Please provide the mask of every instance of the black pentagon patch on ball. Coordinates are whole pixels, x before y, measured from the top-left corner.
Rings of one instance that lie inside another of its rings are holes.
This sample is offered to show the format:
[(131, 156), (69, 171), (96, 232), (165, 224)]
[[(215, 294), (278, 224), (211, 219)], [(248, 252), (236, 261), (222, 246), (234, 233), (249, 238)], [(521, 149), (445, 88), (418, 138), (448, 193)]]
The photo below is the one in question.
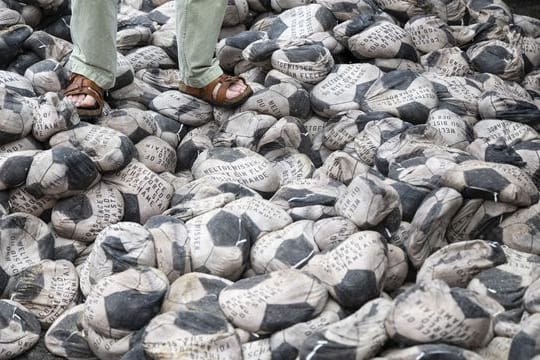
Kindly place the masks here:
[(537, 354), (536, 349), (536, 340), (529, 335), (521, 331), (513, 337), (509, 351), (508, 359), (517, 360), (526, 360), (531, 359)]
[(410, 70), (395, 70), (388, 73), (384, 74), (380, 80), (384, 88), (389, 89), (402, 90), (406, 90), (413, 82), (419, 76)]
[(368, 270), (348, 270), (340, 283), (334, 286), (334, 291), (336, 295), (336, 301), (343, 306), (351, 308), (358, 308), (367, 302), (379, 296), (380, 293), (374, 271)]
[(121, 272), (127, 269), (131, 266), (137, 265), (136, 260), (131, 258), (127, 253), (121, 238), (114, 236), (107, 236), (103, 242), (100, 245), (107, 259), (111, 260), (113, 268), (112, 269), (113, 273)]
[(530, 229), (529, 232), (534, 237), (538, 236), (538, 232), (540, 232), (540, 213), (539, 215), (538, 213), (533, 216), (529, 217), (526, 222), (525, 222)]
[(237, 160), (245, 158), (246, 156), (240, 149), (234, 148), (220, 148), (216, 151), (209, 150), (209, 156), (212, 158), (220, 160), (227, 162), (233, 162)]
[(67, 245), (54, 247), (54, 259), (57, 260), (63, 259), (72, 262), (74, 262), (78, 255), (78, 251), (76, 249), (73, 245), (74, 244), (71, 244)]
[(493, 193), (497, 193), (503, 190), (512, 183), (505, 178), (500, 173), (493, 169), (487, 168), (482, 168), (480, 169), (473, 169), (464, 171), (465, 188), (462, 192), (465, 197), (478, 197), (490, 200), (493, 199)]
[(190, 301), (190, 302), (184, 305), (187, 309), (200, 312), (201, 311), (210, 313), (214, 315), (214, 316), (218, 316), (226, 320), (226, 317), (222, 310), (220, 306), (216, 295), (212, 294), (203, 297), (199, 299), (194, 301)]
[(205, 277), (201, 277), (197, 279), (204, 289), (206, 291), (210, 293), (219, 294), (227, 285), (227, 283), (220, 279), (208, 278)]
[(39, 334), (40, 332), (40, 326), (38, 322), (32, 313), (23, 310), (7, 302), (2, 300), (0, 303), (0, 331), (8, 329), (11, 322), (14, 317), (18, 317), (20, 320), (19, 322), (21, 326), (23, 331), (28, 331)]
[(239, 49), (243, 49), (253, 42), (264, 38), (265, 32), (259, 31), (246, 31), (234, 36), (226, 38), (225, 43), (232, 47)]
[(506, 59), (511, 59), (512, 56), (507, 49), (501, 46), (493, 45), (489, 45), (484, 48), (478, 55), (471, 60), (474, 67), (484, 72), (496, 74), (501, 74), (505, 72), (506, 66)]
[(434, 225), (434, 223), (439, 216), (441, 215), (443, 208), (443, 203), (440, 201), (436, 201), (430, 208), (424, 219), (421, 223), (419, 230), (423, 232), (424, 234), (428, 234), (431, 230)]
[(539, 151), (540, 149), (540, 142), (534, 141), (523, 141), (521, 142), (516, 143), (518, 144), (513, 145), (513, 149), (518, 150), (524, 150)]
[(218, 184), (217, 189), (225, 193), (232, 193), (236, 195), (236, 198), (248, 197), (252, 197), (257, 196), (257, 193), (253, 190), (249, 189), (249, 188), (238, 183), (232, 182), (225, 182), (225, 183)]
[(91, 203), (88, 197), (82, 194), (81, 195), (77, 195), (58, 202), (55, 206), (53, 210), (60, 212), (66, 216), (71, 220), (76, 223), (88, 219), (93, 215), (93, 211)]
[(278, 38), (288, 27), (279, 17), (273, 21), (271, 26), (268, 32), (269, 37), (272, 39)]
[(289, 111), (291, 116), (295, 116), (301, 118), (305, 118), (309, 114), (310, 110), (310, 98), (308, 93), (304, 89), (296, 91), (288, 97), (289, 107)]
[(397, 111), (399, 112), (400, 116), (403, 120), (411, 122), (415, 124), (419, 124), (423, 123), (427, 120), (429, 115), (430, 109), (423, 104), (415, 101), (410, 102), (396, 107)]
[(28, 219), (26, 217), (18, 215), (11, 215), (6, 217), (0, 218), (0, 228), (5, 230), (9, 230), (24, 229), (26, 222)]
[(85, 337), (78, 333), (70, 331), (70, 329), (77, 329), (80, 317), (80, 313), (73, 313), (64, 317), (61, 323), (51, 331), (48, 335), (63, 342), (63, 348), (69, 358), (86, 358), (91, 352)]
[(120, 136), (120, 150), (123, 155), (124, 159), (123, 163), (119, 167), (122, 168), (128, 165), (136, 154), (136, 149), (133, 143), (128, 137), (124, 136)]
[(124, 360), (147, 360), (148, 358), (144, 350), (144, 347), (141, 341), (139, 341), (129, 345), (129, 351), (123, 354), (121, 359)]
[(270, 278), (270, 274), (263, 274), (265, 275), (260, 275), (254, 276), (244, 279), (242, 279), (234, 283), (230, 288), (233, 289), (245, 290), (249, 290), (255, 287), (261, 283), (262, 283)]
[(315, 14), (315, 17), (322, 26), (324, 29), (328, 29), (332, 28), (336, 25), (337, 21), (332, 12), (327, 8), (323, 6), (321, 6), (317, 11)]
[(497, 268), (490, 268), (492, 269), (485, 270), (479, 273), (476, 277), (488, 290), (487, 295), (496, 300), (507, 309), (515, 308), (521, 305), (523, 296), (527, 288), (522, 285), (522, 278), (519, 276)]
[(136, 194), (131, 194), (121, 192), (125, 204), (124, 208), (124, 212), (123, 221), (128, 221), (140, 223), (140, 215), (138, 198)]
[(533, 103), (525, 101), (518, 100), (514, 100), (514, 104), (505, 101), (505, 107), (497, 108), (496, 114), (496, 118), (508, 120), (520, 123), (526, 124), (532, 127), (536, 130), (538, 130), (538, 119), (540, 116), (540, 109)]
[(39, 239), (38, 240), (37, 238), (39, 255), (41, 259), (54, 259), (55, 252), (54, 245), (54, 239), (53, 234), (49, 233)]
[(201, 103), (197, 100), (192, 98), (188, 98), (189, 100), (185, 103), (180, 105), (177, 109), (175, 113), (175, 115), (180, 119), (181, 115), (189, 113), (193, 111), (201, 108)]
[(402, 210), (398, 207), (392, 210), (375, 228), (375, 230), (382, 234), (387, 240), (391, 239), (393, 233), (395, 233), (399, 228), (401, 224), (402, 218)]
[(441, 57), (441, 53), (437, 51), (434, 51), (430, 53), (425, 55), (425, 61), (428, 66), (432, 67), (436, 65), (440, 59)]
[(450, 92), (447, 87), (447, 86), (441, 83), (434, 81), (433, 80), (432, 84), (434, 88), (436, 93), (441, 97), (446, 97), (450, 96)]
[(0, 171), (0, 182), (3, 182), (8, 188), (12, 188), (20, 186), (24, 184), (31, 164), (34, 158), (30, 156), (14, 156), (5, 160), (2, 166), (2, 171)]
[(195, 272), (198, 272), (207, 274), (211, 274), (212, 272), (204, 265), (202, 265), (192, 270)]
[(336, 197), (315, 193), (307, 189), (285, 188), (279, 191), (280, 197), (286, 199), (291, 207), (299, 207), (313, 205), (334, 205), (336, 201)]
[(364, 82), (366, 83), (357, 84), (353, 101), (361, 105), (364, 101), (366, 92), (367, 92), (375, 81), (376, 80), (371, 80), (373, 81)]
[(165, 294), (162, 292), (149, 292), (142, 293), (133, 289), (129, 289), (111, 294), (104, 297), (104, 302), (107, 319), (111, 328), (132, 331), (138, 330), (147, 324), (155, 315), (159, 313), (162, 298)]
[(297, 48), (282, 50), (291, 63), (300, 63), (310, 61), (316, 61), (320, 58), (326, 55), (325, 48), (320, 45), (306, 45)]
[(257, 239), (259, 235), (262, 231), (259, 227), (256, 222), (253, 221), (250, 217), (245, 214), (242, 214), (241, 217), (243, 223), (246, 230), (249, 234), (252, 239)]
[(402, 215), (404, 220), (409, 222), (413, 220), (414, 215), (424, 199), (427, 195), (428, 191), (422, 188), (417, 187), (401, 182), (393, 182), (390, 184), (398, 193), (401, 201), (402, 209)]
[[(24, 76), (25, 71), (32, 65), (42, 60), (42, 58), (38, 55), (33, 52), (24, 52), (17, 56), (17, 60), (9, 65), (9, 70), (17, 73)], [(1, 50), (3, 45), (0, 45), (0, 53), (4, 50)], [(0, 60), (2, 56), (0, 55)]]
[(420, 345), (421, 349), (421, 354), (414, 360), (465, 360), (467, 359), (463, 353), (463, 349), (459, 347), (445, 344), (424, 344)]
[(174, 218), (174, 217), (163, 215), (156, 215), (149, 218), (144, 225), (144, 227), (150, 230), (158, 228), (162, 225), (169, 223), (180, 224), (185, 224), (182, 220)]
[(260, 327), (261, 330), (267, 332), (274, 332), (307, 320), (311, 318), (315, 310), (312, 306), (307, 303), (295, 303), (291, 304), (266, 304), (265, 314)]
[(186, 261), (190, 261), (187, 258), (186, 254), (187, 252), (185, 247), (180, 245), (176, 242), (173, 242), (171, 252), (173, 264), (173, 269), (176, 270), (180, 271), (184, 271), (186, 267)]
[(271, 359), (276, 360), (281, 360), (296, 359), (296, 358), (298, 354), (298, 349), (287, 343), (282, 343), (276, 348), (272, 348), (271, 355)]
[(455, 288), (451, 290), (451, 294), (454, 300), (458, 305), (466, 319), (481, 318), (489, 318), (490, 316), (484, 309), (470, 299), (467, 294), (464, 293), (464, 289)]
[(357, 360), (356, 347), (342, 344), (327, 339), (321, 334), (316, 334), (309, 336), (302, 345), (301, 350), (301, 358), (305, 359), (310, 358), (324, 360)]
[(270, 58), (273, 52), (281, 48), (279, 44), (276, 40), (267, 40), (252, 44), (250, 48), (252, 50), (250, 56), (250, 60), (255, 62), (264, 61)]
[(68, 170), (67, 175), (68, 185), (70, 190), (83, 190), (88, 188), (95, 180), (99, 175), (96, 165), (86, 154), (78, 150), (66, 147), (59, 146), (52, 149), (53, 162), (64, 164)]
[(402, 42), (400, 47), (397, 53), (394, 57), (397, 58), (407, 59), (416, 62), (418, 62), (418, 55), (414, 47), (406, 43)]
[[(349, 20), (346, 26), (346, 34), (358, 34), (376, 21), (375, 17), (371, 14), (361, 14)], [(344, 6), (344, 11), (352, 11), (357, 10), (357, 6), (352, 3), (343, 3), (349, 6)]]
[(523, 166), (524, 164), (522, 157), (510, 146), (504, 146), (497, 144), (488, 144), (485, 153), (485, 160), (489, 162), (503, 163), (510, 164), (518, 166)]
[(0, 44), (0, 63), (3, 67), (7, 66), (10, 62), (14, 60), (19, 53), (20, 48), (22, 47), (23, 43), (32, 33), (32, 28), (29, 26), (24, 26), (14, 26), (8, 29), (5, 34), (2, 34), (2, 40), (3, 40)]
[(296, 268), (299, 268), (306, 264), (309, 260), (315, 253), (312, 245), (302, 236), (294, 239), (289, 239), (282, 242), (277, 249), (275, 254), (275, 258), (287, 264)]
[(507, 262), (507, 258), (505, 253), (503, 249), (499, 243), (492, 241), (489, 242), (493, 252), (488, 257), (488, 259), (497, 265), (506, 263)]
[(9, 275), (4, 271), (2, 267), (0, 267), (0, 293), (2, 293), (6, 287), (9, 281)]
[(195, 336), (205, 334), (216, 334), (222, 332), (227, 331), (227, 322), (222, 318), (208, 312), (179, 311), (175, 319), (174, 323), (177, 327), (186, 331)]
[(219, 211), (207, 222), (207, 229), (211, 237), (213, 243), (217, 246), (238, 246), (238, 242), (248, 238), (247, 233), (240, 218), (231, 213), (224, 211)]
[(0, 144), (6, 144), (16, 140), (20, 138), (19, 134), (12, 134), (4, 132), (0, 132)]

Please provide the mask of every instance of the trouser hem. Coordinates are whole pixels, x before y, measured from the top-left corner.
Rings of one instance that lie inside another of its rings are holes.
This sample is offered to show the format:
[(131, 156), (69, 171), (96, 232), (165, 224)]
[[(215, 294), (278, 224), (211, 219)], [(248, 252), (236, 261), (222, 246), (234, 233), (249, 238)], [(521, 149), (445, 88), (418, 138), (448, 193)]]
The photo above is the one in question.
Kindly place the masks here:
[(115, 80), (115, 76), (109, 72), (105, 70), (99, 68), (85, 63), (77, 59), (72, 56), (70, 62), (71, 72), (82, 75), (93, 81), (100, 87), (104, 90), (110, 89), (114, 86)]

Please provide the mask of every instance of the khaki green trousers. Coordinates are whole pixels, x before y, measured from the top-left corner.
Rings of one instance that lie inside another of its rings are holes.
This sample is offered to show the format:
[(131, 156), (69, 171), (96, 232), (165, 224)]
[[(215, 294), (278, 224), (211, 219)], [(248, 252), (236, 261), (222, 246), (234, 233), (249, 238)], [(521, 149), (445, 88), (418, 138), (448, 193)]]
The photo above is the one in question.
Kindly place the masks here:
[[(116, 69), (116, 41), (118, 0), (72, 0), (71, 32), (74, 48), (70, 58), (70, 64), (72, 72), (88, 77), (104, 89), (108, 89), (114, 86)], [(216, 44), (225, 12), (227, 0), (176, 0), (176, 18), (179, 68), (182, 81), (191, 86), (198, 87), (203, 87), (223, 73), (214, 54)]]

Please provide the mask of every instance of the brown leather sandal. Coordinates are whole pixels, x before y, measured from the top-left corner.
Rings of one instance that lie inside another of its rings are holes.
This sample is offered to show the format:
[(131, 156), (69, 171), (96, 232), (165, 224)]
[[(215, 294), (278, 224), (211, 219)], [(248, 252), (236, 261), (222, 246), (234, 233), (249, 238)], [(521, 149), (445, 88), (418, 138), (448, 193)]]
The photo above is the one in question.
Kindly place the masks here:
[(96, 83), (82, 75), (73, 73), (70, 78), (68, 85), (64, 92), (64, 96), (88, 95), (94, 98), (96, 102), (95, 106), (89, 107), (77, 107), (77, 111), (80, 117), (96, 117), (101, 115), (103, 109), (104, 97), (104, 91)]
[[(193, 96), (203, 100), (213, 105), (223, 107), (229, 108), (238, 106), (245, 102), (253, 93), (252, 89), (247, 84), (243, 78), (236, 76), (232, 76), (223, 74), (202, 88), (197, 88), (189, 86), (182, 82), (179, 85), (179, 91)], [(244, 92), (233, 98), (227, 98), (226, 93), (230, 86), (240, 80), (247, 86)]]

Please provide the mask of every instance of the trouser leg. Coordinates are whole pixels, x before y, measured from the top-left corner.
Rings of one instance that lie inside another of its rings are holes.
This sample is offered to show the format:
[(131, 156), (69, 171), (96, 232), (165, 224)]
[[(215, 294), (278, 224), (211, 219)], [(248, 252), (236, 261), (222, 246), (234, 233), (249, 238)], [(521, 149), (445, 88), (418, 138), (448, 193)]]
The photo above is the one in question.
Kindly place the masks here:
[(183, 82), (190, 86), (197, 87), (203, 87), (218, 77), (223, 73), (218, 61), (214, 56), (215, 49), (225, 12), (227, 0), (176, 0), (177, 26), (178, 56), (180, 75)]
[(71, 31), (74, 48), (70, 58), (70, 64), (72, 72), (82, 75), (90, 79), (104, 89), (108, 89), (114, 86), (116, 70), (116, 44), (117, 22), (118, 0), (71, 0), (72, 8), (71, 27)]

